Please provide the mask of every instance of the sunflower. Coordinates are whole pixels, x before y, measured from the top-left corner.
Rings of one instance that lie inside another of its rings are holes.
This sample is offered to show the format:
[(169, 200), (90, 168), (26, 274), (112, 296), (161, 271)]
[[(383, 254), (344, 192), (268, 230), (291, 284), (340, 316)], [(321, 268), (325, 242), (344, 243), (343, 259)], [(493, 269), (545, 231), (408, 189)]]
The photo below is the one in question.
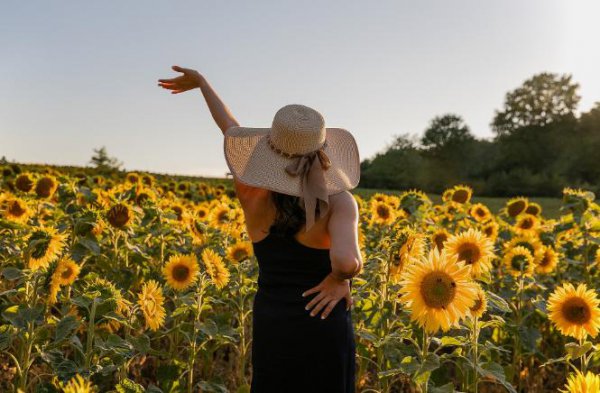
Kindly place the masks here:
[(198, 206), (196, 209), (196, 218), (197, 216), (200, 220), (205, 221), (209, 216), (209, 211), (207, 207), (203, 206)]
[(504, 247), (506, 251), (518, 246), (522, 246), (528, 250), (534, 258), (535, 263), (539, 262), (539, 258), (541, 258), (543, 249), (543, 244), (538, 237), (533, 236), (529, 235), (525, 235), (512, 238), (509, 242), (505, 243)]
[(391, 254), (390, 277), (393, 282), (399, 282), (402, 273), (408, 264), (415, 259), (419, 259), (424, 253), (425, 247), (425, 243), (421, 235), (411, 230), (403, 230), (398, 233), (393, 244), (393, 250), (397, 250)]
[(499, 225), (497, 222), (493, 221), (489, 221), (482, 226), (482, 230), (485, 235), (493, 241), (495, 242), (498, 236), (499, 232)]
[(4, 217), (8, 220), (16, 222), (25, 223), (29, 218), (31, 214), (31, 210), (25, 201), (19, 198), (10, 198), (4, 201), (3, 206), (4, 204)]
[(56, 269), (52, 277), (52, 281), (56, 282), (62, 286), (69, 285), (73, 284), (80, 272), (80, 266), (74, 261), (70, 258), (66, 257), (62, 257), (59, 261)]
[(32, 270), (36, 270), (41, 268), (45, 268), (59, 256), (65, 245), (66, 235), (61, 234), (51, 227), (39, 227), (27, 236), (28, 248), (27, 246), (28, 258), (28, 267)]
[(379, 202), (386, 202), (388, 198), (388, 196), (389, 195), (378, 192), (376, 193), (374, 193), (371, 197), (372, 202), (373, 200)]
[(221, 228), (231, 221), (230, 215), (230, 208), (224, 204), (220, 204), (211, 211), (210, 217), (210, 221), (211, 225)]
[(507, 269), (513, 276), (528, 275), (533, 274), (534, 268), (534, 258), (530, 251), (526, 248), (521, 246), (517, 246), (512, 248), (505, 254), (503, 258), (503, 262)]
[(15, 185), (17, 189), (21, 191), (26, 193), (32, 190), (34, 185), (34, 183), (32, 179), (32, 176), (28, 173), (23, 173), (18, 176), (15, 180)]
[(490, 219), (491, 217), (491, 213), (489, 209), (484, 204), (480, 203), (475, 203), (477, 204), (472, 205), (470, 209), (469, 208), (469, 213), (476, 221), (480, 222), (484, 222)]
[(52, 196), (55, 192), (58, 186), (58, 183), (55, 177), (51, 175), (45, 175), (38, 179), (35, 188), (35, 192), (39, 198), (48, 198)]
[(202, 252), (202, 260), (205, 264), (206, 270), (213, 282), (218, 288), (222, 288), (228, 283), (230, 274), (225, 266), (221, 256), (209, 248), (205, 248)]
[(395, 213), (391, 206), (385, 201), (379, 201), (374, 198), (371, 202), (371, 214), (372, 222), (379, 224), (385, 225), (389, 225), (394, 221), (395, 217)]
[(456, 256), (447, 253), (444, 248), (441, 252), (434, 248), (428, 254), (410, 264), (407, 268), (402, 282), (401, 295), (401, 300), (409, 309), (411, 313), (411, 320), (415, 321), (429, 333), (434, 333), (441, 329), (446, 332), (453, 326), (458, 326), (459, 321), (468, 315), (470, 308), (474, 306), (477, 295), (477, 284), (471, 280), (469, 267), (458, 261)]
[(492, 241), (477, 229), (471, 228), (466, 231), (461, 232), (460, 234), (451, 236), (444, 244), (444, 248), (447, 249), (449, 254), (456, 256), (459, 261), (462, 261), (470, 267), (472, 276), (476, 279), (491, 269), (491, 261), (494, 256), (494, 246)]
[(174, 289), (178, 291), (184, 290), (190, 286), (196, 281), (199, 270), (199, 266), (195, 254), (190, 254), (188, 255), (175, 255), (171, 256), (165, 265), (162, 270), (163, 275), (168, 284)]
[(453, 188), (451, 188), (444, 190), (444, 192), (442, 194), (442, 201), (445, 202), (449, 202), (451, 199), (454, 191)]
[(577, 370), (575, 374), (571, 374), (568, 378), (567, 383), (565, 386), (565, 390), (560, 390), (561, 392), (566, 393), (596, 393), (600, 392), (600, 375), (593, 373), (589, 371), (584, 375), (581, 371)]
[(232, 261), (236, 262), (240, 262), (248, 258), (253, 255), (253, 249), (251, 244), (247, 242), (236, 242), (228, 248), (227, 253), (228, 258)]
[(95, 388), (90, 381), (86, 381), (81, 375), (77, 374), (69, 380), (66, 384), (61, 382), (60, 387), (63, 393), (91, 393), (95, 392)]
[(540, 204), (533, 202), (529, 202), (527, 208), (525, 209), (525, 213), (530, 214), (536, 216), (540, 216), (542, 212), (542, 208)]
[(123, 202), (121, 202), (112, 206), (108, 211), (106, 215), (107, 220), (113, 227), (118, 229), (122, 229), (128, 226), (132, 221), (133, 217), (133, 213), (130, 206)]
[(59, 260), (50, 280), (50, 285), (48, 303), (53, 304), (57, 302), (57, 296), (61, 286), (71, 285), (80, 273), (80, 267), (71, 259), (67, 257), (64, 257)]
[(558, 262), (558, 257), (556, 251), (550, 246), (544, 246), (541, 252), (541, 256), (536, 264), (536, 271), (540, 273), (549, 273), (553, 271), (556, 266)]
[(145, 203), (147, 201), (156, 201), (157, 197), (154, 191), (151, 189), (147, 187), (138, 187), (136, 191), (136, 194), (135, 201), (137, 205), (141, 205)]
[(125, 179), (127, 183), (134, 184), (138, 184), (140, 180), (140, 177), (138, 173), (134, 172), (130, 172), (126, 174)]
[(432, 245), (440, 250), (444, 248), (444, 244), (450, 236), (449, 232), (445, 229), (443, 228), (439, 228), (431, 235), (431, 239)]
[(452, 196), (451, 194), (450, 200), (457, 203), (462, 204), (468, 203), (472, 196), (473, 190), (469, 186), (463, 185), (458, 185), (453, 188)]
[(146, 322), (146, 328), (149, 328), (154, 331), (158, 330), (164, 323), (166, 314), (163, 304), (164, 300), (162, 289), (156, 280), (149, 280), (143, 284), (142, 290), (138, 297), (138, 303), (140, 306)]
[(469, 312), (472, 318), (479, 318), (483, 316), (487, 309), (487, 299), (485, 291), (478, 285), (476, 297), (474, 305), (470, 307)]
[(529, 235), (527, 234), (533, 235), (537, 234), (538, 230), (540, 226), (540, 222), (538, 218), (534, 215), (526, 213), (523, 213), (518, 216), (515, 223), (513, 227), (516, 233), (523, 235)]
[(563, 335), (570, 336), (580, 340), (584, 339), (588, 334), (592, 337), (596, 337), (600, 328), (600, 300), (598, 300), (596, 292), (592, 289), (588, 290), (586, 284), (579, 284), (576, 289), (571, 283), (567, 283), (555, 289), (548, 299), (548, 306), (549, 318)]
[(506, 210), (507, 214), (511, 217), (515, 217), (524, 212), (527, 208), (529, 203), (527, 198), (523, 197), (517, 197), (511, 199), (507, 201), (506, 206)]
[(188, 225), (192, 239), (193, 244), (199, 245), (203, 245), (206, 243), (207, 235), (207, 225), (203, 222), (198, 219), (190, 217), (188, 221)]

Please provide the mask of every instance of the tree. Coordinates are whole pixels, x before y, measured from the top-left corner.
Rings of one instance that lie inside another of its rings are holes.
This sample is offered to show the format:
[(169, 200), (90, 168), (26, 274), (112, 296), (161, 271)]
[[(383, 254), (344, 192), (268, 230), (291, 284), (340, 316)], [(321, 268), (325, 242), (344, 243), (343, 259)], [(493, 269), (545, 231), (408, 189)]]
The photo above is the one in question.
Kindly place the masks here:
[(570, 116), (572, 117), (581, 97), (577, 93), (580, 84), (572, 82), (572, 77), (569, 73), (562, 75), (544, 72), (533, 76), (516, 89), (507, 93), (505, 97), (504, 109), (500, 111), (496, 110), (491, 126), (498, 136), (509, 134), (520, 128), (531, 126), (543, 126)]
[(450, 146), (456, 146), (467, 141), (473, 140), (474, 138), (465, 122), (460, 116), (453, 114), (447, 114), (442, 116), (438, 116), (432, 119), (421, 140), (421, 144), (426, 148), (438, 151)]
[(109, 157), (105, 147), (104, 146), (99, 149), (94, 149), (94, 154), (89, 162), (97, 168), (101, 170), (119, 170), (123, 163), (118, 161), (115, 157)]

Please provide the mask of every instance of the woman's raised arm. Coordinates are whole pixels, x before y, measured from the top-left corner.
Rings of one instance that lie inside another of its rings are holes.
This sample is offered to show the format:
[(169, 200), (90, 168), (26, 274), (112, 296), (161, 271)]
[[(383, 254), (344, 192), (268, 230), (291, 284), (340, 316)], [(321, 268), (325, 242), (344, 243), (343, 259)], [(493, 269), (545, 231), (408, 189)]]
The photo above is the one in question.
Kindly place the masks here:
[[(224, 134), (227, 129), (234, 126), (239, 126), (239, 124), (227, 106), (213, 89), (205, 78), (196, 70), (181, 67), (174, 65), (171, 69), (184, 74), (177, 77), (169, 79), (159, 79), (159, 86), (167, 89), (172, 90), (171, 94), (176, 94), (191, 90), (196, 88), (200, 88), (212, 116), (217, 125)], [(264, 190), (244, 184), (234, 177), (234, 182), (237, 196), (244, 205), (246, 201), (253, 199), (255, 195), (264, 193)]]

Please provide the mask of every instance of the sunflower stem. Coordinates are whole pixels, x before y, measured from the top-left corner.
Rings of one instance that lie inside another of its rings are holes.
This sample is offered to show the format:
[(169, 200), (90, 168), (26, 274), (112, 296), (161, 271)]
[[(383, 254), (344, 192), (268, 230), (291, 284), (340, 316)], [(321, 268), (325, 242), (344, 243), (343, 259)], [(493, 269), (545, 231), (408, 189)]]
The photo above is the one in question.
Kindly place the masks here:
[[(429, 349), (430, 342), (430, 338), (428, 333), (424, 327), (423, 330), (423, 340), (421, 356), (421, 363), (423, 363), (427, 357)], [(427, 393), (428, 391), (428, 384), (429, 376), (422, 384), (421, 389), (423, 393)]]
[(479, 332), (478, 321), (478, 317), (474, 317), (473, 321), (472, 340), (472, 344), (473, 348), (472, 353), (473, 372), (473, 377), (474, 393), (478, 393), (478, 356), (479, 358), (478, 349), (478, 340)]

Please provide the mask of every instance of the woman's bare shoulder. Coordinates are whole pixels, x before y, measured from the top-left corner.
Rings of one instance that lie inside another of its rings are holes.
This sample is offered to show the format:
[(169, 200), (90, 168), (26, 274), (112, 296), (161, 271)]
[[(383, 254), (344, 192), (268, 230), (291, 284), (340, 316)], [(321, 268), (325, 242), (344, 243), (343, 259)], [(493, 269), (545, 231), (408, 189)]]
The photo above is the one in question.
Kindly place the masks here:
[(339, 211), (343, 213), (350, 213), (357, 210), (358, 206), (356, 200), (351, 192), (347, 191), (342, 191), (342, 192), (335, 194), (329, 196), (331, 206), (333, 210)]

